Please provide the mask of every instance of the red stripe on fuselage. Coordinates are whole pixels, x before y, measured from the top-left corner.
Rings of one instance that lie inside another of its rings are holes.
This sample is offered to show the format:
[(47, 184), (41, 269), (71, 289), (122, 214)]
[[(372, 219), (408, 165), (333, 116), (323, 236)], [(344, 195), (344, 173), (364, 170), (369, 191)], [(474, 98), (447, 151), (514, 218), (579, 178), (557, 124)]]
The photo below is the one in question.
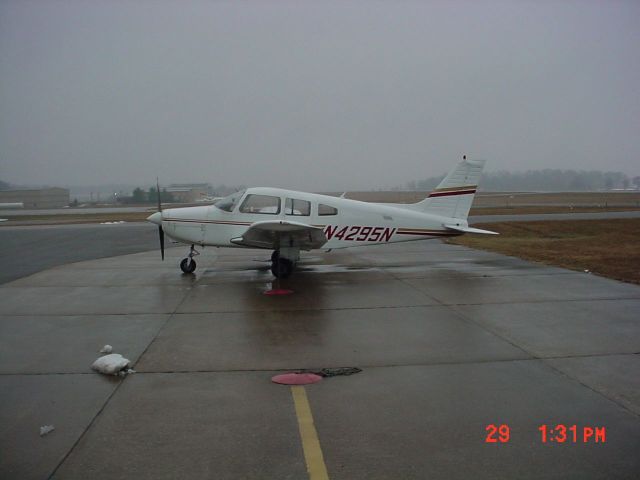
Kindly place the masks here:
[(471, 190), (462, 190), (458, 191), (442, 192), (432, 192), (429, 196), (428, 198), (459, 195), (475, 194), (476, 192), (475, 188)]
[(252, 223), (244, 222), (220, 221), (208, 220), (185, 219), (181, 218), (163, 218), (162, 221), (171, 222), (195, 223), (219, 224), (224, 225), (229, 225), (250, 226)]

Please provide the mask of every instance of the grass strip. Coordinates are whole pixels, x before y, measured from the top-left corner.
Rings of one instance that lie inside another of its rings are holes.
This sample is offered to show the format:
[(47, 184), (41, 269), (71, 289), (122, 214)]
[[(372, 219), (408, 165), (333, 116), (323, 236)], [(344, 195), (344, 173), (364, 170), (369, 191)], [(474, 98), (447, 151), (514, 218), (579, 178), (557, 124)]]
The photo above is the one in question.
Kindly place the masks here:
[(451, 243), (505, 254), (529, 260), (579, 271), (587, 270), (592, 273), (627, 282), (640, 284), (640, 219), (628, 219), (551, 221), (513, 222), (488, 223), (473, 226), (498, 232), (499, 236), (467, 235), (447, 240)]

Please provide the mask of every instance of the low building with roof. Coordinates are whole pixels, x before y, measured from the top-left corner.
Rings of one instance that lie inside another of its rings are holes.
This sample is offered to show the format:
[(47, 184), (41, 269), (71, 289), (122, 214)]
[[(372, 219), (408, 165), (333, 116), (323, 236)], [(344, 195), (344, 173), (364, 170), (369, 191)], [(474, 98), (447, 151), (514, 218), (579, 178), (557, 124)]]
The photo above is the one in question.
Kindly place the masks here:
[(32, 189), (24, 189), (4, 190), (0, 191), (0, 203), (22, 203), (24, 208), (58, 208), (70, 205), (70, 193), (68, 189), (55, 187), (50, 188)]
[(207, 183), (200, 183), (198, 184), (172, 184), (167, 187), (162, 189), (171, 194), (175, 202), (182, 203), (196, 203), (211, 195), (211, 185)]

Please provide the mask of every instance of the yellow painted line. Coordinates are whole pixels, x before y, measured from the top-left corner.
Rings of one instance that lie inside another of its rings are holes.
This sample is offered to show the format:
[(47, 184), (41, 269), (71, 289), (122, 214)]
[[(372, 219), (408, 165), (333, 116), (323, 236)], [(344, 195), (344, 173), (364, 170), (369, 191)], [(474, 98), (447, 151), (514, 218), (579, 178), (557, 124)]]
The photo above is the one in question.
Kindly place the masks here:
[(316, 430), (314, 424), (313, 418), (304, 386), (292, 386), (291, 389), (298, 421), (299, 430), (302, 442), (305, 459), (310, 480), (327, 480), (329, 479)]

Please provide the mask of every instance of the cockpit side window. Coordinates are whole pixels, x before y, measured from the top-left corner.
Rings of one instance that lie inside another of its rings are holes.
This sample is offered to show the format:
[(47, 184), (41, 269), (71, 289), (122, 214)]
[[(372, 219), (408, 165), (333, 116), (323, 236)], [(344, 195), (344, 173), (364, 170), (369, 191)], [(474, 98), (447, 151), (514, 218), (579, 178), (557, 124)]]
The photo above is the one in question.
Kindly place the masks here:
[(232, 212), (239, 201), (245, 192), (245, 190), (241, 190), (243, 191), (236, 192), (226, 197), (217, 200), (212, 204), (216, 207), (224, 211)]
[(285, 215), (305, 216), (309, 216), (311, 209), (311, 204), (309, 201), (301, 200), (297, 199), (287, 198), (285, 204)]
[(334, 207), (322, 204), (318, 204), (318, 215), (321, 216), (325, 216), (336, 215), (338, 214), (338, 210)]
[(281, 201), (279, 197), (255, 194), (248, 194), (240, 207), (240, 212), (244, 213), (263, 214), (279, 214), (280, 212)]

